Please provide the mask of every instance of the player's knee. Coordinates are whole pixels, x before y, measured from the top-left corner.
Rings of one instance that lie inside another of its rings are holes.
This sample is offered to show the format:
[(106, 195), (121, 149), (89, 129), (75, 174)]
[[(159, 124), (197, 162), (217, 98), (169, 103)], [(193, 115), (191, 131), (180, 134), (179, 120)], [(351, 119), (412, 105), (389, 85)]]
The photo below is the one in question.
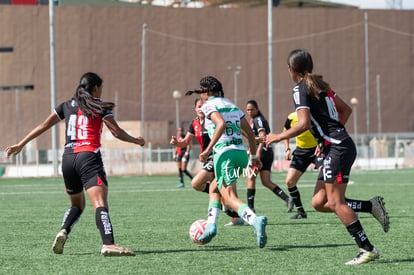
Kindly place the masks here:
[(272, 182), (267, 180), (263, 180), (261, 181), (263, 186), (269, 189), (273, 190), (276, 186), (277, 185)]
[(199, 181), (197, 177), (194, 177), (191, 182), (191, 184), (192, 188), (198, 191), (203, 191), (203, 186), (202, 182)]
[(265, 177), (261, 177), (261, 181), (263, 186), (271, 190), (273, 190), (277, 185), (271, 181), (270, 177), (264, 176)]
[(286, 184), (288, 188), (292, 188), (296, 186), (296, 182), (295, 181), (291, 179), (287, 179), (286, 182)]
[(327, 206), (334, 212), (336, 212), (336, 209), (338, 204), (336, 200), (328, 199)]
[(319, 212), (323, 212), (325, 202), (316, 197), (313, 197), (312, 200), (312, 206), (315, 210)]

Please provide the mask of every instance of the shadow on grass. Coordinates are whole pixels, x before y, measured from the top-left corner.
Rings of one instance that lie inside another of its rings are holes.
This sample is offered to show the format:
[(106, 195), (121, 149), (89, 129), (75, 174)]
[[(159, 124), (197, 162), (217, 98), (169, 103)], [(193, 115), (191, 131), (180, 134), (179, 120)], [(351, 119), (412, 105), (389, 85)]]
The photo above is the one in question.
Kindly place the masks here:
[(313, 249), (328, 248), (344, 247), (349, 246), (355, 246), (355, 244), (321, 244), (319, 245), (286, 245), (276, 246), (272, 247), (266, 246), (266, 249), (274, 251), (284, 251), (296, 249), (310, 249), (315, 248)]
[(318, 225), (325, 224), (327, 223), (321, 223), (321, 221), (317, 221), (310, 219), (291, 219), (287, 218), (287, 220), (283, 220), (283, 221), (280, 220), (268, 222), (267, 226), (297, 226), (304, 226), (312, 224)]
[(176, 253), (197, 252), (205, 252), (209, 253), (213, 251), (236, 251), (247, 250), (251, 250), (252, 248), (251, 246), (245, 247), (233, 247), (223, 246), (211, 245), (209, 246), (203, 246), (202, 250), (198, 247), (193, 249), (181, 249), (161, 250), (151, 250), (147, 251), (143, 250), (135, 250), (133, 251), (137, 254), (157, 254)]
[(381, 259), (374, 261), (377, 263), (383, 264), (398, 263), (404, 263), (408, 262), (409, 263), (414, 262), (414, 258), (398, 259), (388, 259), (384, 260), (380, 258)]
[[(217, 246), (204, 246), (201, 251), (200, 248), (188, 249), (182, 249), (160, 250), (148, 250), (150, 251), (139, 250), (133, 251), (137, 254), (159, 254), (176, 253), (199, 252), (205, 252), (209, 253), (213, 251), (230, 251), (228, 252), (234, 251), (251, 250), (253, 246), (243, 247), (239, 247)], [(355, 246), (355, 244), (322, 244), (320, 245), (293, 245), (271, 246), (267, 246), (262, 250), (279, 251), (286, 251), (294, 249), (315, 248), (315, 249), (326, 248), (330, 248), (350, 246)]]
[(64, 252), (63, 254), (54, 254), (52, 255), (56, 255), (54, 256), (58, 258), (58, 257), (69, 256), (83, 256), (81, 255), (85, 256), (89, 255), (90, 256), (96, 255), (100, 255), (102, 254), (98, 251), (94, 252), (84, 252), (68, 253)]
[[(406, 214), (408, 215), (389, 215), (390, 220), (399, 219), (405, 219), (414, 217), (414, 215), (410, 215)], [(368, 215), (370, 216), (364, 216), (358, 217), (361, 219), (365, 219), (369, 218), (367, 219), (373, 218), (371, 214), (369, 213), (363, 213)]]

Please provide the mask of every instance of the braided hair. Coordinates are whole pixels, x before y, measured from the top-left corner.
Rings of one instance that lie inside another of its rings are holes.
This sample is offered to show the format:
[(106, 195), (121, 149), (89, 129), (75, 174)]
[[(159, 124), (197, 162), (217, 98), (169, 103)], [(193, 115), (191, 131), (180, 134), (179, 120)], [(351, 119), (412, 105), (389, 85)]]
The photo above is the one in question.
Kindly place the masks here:
[(88, 117), (93, 117), (104, 114), (105, 111), (114, 109), (115, 104), (111, 102), (105, 102), (92, 96), (93, 89), (97, 86), (97, 87), (101, 87), (103, 82), (101, 78), (95, 73), (91, 72), (87, 72), (81, 77), (79, 85), (77, 88), (74, 96), (78, 103), (79, 107), (84, 115)]
[(207, 77), (203, 77), (200, 81), (200, 87), (208, 93), (219, 97), (224, 97), (224, 93), (221, 82), (216, 78), (212, 76), (205, 76)]
[(216, 78), (212, 76), (205, 76), (207, 77), (203, 77), (200, 81), (200, 87), (199, 89), (191, 90), (186, 92), (185, 95), (188, 96), (192, 95), (194, 93), (198, 94), (207, 93), (210, 95), (212, 95), (220, 97), (224, 97), (224, 94), (221, 82)]

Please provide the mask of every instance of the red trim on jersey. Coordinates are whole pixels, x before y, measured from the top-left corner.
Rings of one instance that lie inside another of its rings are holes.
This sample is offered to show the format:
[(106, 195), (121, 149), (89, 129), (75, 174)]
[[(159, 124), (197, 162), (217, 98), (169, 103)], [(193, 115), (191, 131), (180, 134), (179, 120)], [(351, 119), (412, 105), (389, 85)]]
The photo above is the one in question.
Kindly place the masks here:
[(101, 146), (101, 142), (100, 144), (103, 123), (101, 115), (98, 115), (94, 117), (90, 117), (84, 116), (79, 108), (77, 116), (76, 127), (76, 140), (74, 148), (74, 153), (83, 152), (96, 152)]
[[(327, 94), (327, 95), (331, 100), (333, 103), (336, 109), (335, 98), (335, 94), (331, 88), (330, 90)], [(342, 175), (340, 171), (337, 177), (337, 183), (341, 184), (343, 183), (342, 179)], [(329, 145), (330, 143), (329, 141), (325, 140), (325, 146)]]
[(194, 130), (195, 136), (196, 137), (198, 141), (201, 146), (201, 152), (205, 151), (204, 150), (205, 144), (203, 144), (203, 127), (198, 118), (193, 120), (192, 126)]
[[(182, 149), (184, 149), (180, 147), (176, 147), (176, 154), (181, 155), (182, 155)], [(177, 137), (177, 141), (181, 142), (183, 139), (182, 137)], [(186, 148), (185, 146), (184, 148)]]

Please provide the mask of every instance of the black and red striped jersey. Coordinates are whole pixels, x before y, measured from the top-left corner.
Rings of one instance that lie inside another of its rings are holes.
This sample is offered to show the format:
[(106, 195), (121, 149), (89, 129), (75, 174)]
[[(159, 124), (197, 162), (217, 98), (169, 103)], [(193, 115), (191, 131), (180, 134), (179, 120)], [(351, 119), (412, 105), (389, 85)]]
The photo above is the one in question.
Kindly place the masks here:
[(92, 118), (84, 115), (82, 113), (75, 98), (74, 98), (62, 103), (55, 108), (55, 112), (60, 120), (65, 120), (66, 127), (65, 134), (66, 137), (65, 142), (65, 150), (69, 150), (72, 149), (74, 153), (83, 152), (98, 152), (101, 146), (101, 136), (104, 117), (113, 116), (112, 111), (108, 110), (102, 115), (98, 115)]
[[(185, 147), (176, 147), (176, 154), (182, 156), (185, 154), (187, 146), (183, 146)], [(184, 138), (186, 136), (180, 136), (182, 137), (177, 137), (177, 141), (181, 142)]]
[(207, 131), (204, 126), (204, 120), (203, 123), (200, 123), (200, 119), (197, 117), (195, 118), (194, 118), (191, 124), (190, 124), (188, 132), (196, 137), (199, 142), (201, 146), (201, 151), (203, 152), (208, 146), (210, 142), (210, 138)]

